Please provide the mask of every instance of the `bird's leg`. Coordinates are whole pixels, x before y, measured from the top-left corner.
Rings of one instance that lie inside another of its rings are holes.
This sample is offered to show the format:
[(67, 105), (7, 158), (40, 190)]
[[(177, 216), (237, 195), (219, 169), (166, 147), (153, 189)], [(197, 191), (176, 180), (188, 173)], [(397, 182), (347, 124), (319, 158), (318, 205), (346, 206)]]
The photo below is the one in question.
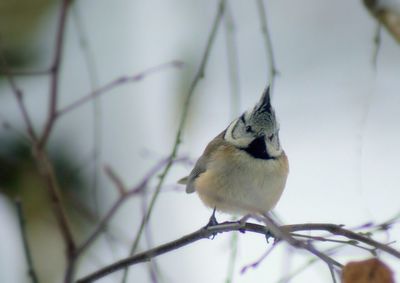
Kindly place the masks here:
[(215, 226), (213, 225), (218, 225), (218, 223), (216, 217), (215, 218), (216, 207), (214, 207), (213, 211), (208, 223), (207, 223), (206, 227)]
[[(205, 227), (206, 229), (219, 224), (217, 221), (216, 216), (215, 218), (216, 207), (214, 207), (213, 212), (209, 220), (209, 221)], [(216, 232), (215, 232), (210, 235), (211, 240), (213, 240), (217, 234)]]

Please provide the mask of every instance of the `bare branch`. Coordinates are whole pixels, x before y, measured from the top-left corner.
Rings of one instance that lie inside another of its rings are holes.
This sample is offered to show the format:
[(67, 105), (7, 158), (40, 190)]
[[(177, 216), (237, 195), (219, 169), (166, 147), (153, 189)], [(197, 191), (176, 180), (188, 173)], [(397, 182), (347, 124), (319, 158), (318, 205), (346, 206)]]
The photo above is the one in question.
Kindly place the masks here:
[[(76, 255), (79, 256), (90, 246), (91, 246), (100, 235), (101, 233), (124, 202), (131, 197), (135, 196), (143, 192), (148, 183), (157, 173), (160, 170), (168, 163), (168, 159), (164, 159), (156, 164), (153, 168), (151, 168), (148, 172), (138, 184), (129, 190), (123, 189), (124, 193), (119, 195), (119, 197), (101, 220), (96, 227), (90, 236), (78, 247), (76, 251)], [(118, 180), (112, 180), (116, 186), (122, 186), (122, 188), (125, 188), (121, 180), (117, 177)], [(180, 159), (176, 159), (175, 162), (186, 162), (187, 160), (185, 157)], [(112, 179), (116, 177), (113, 175)]]
[(341, 264), (329, 256), (321, 252), (314, 248), (310, 242), (304, 242), (296, 239), (283, 227), (278, 226), (266, 213), (262, 219), (275, 237), (281, 239), (285, 241), (295, 248), (299, 248), (304, 249), (308, 251), (318, 257), (327, 264), (328, 268), (331, 270), (335, 267), (343, 268)]
[(139, 81), (152, 74), (160, 71), (166, 68), (173, 67), (182, 67), (182, 62), (174, 60), (174, 61), (169, 62), (159, 65), (150, 68), (133, 76), (124, 76), (116, 79), (85, 96), (57, 111), (56, 117), (58, 117), (63, 115), (90, 101), (95, 98), (116, 87), (122, 85), (133, 82)]
[(26, 228), (25, 219), (21, 202), (18, 198), (15, 202), (17, 213), (18, 218), (23, 242), (24, 250), (28, 266), (28, 273), (31, 279), (31, 283), (39, 283), (39, 282), (34, 266), (32, 256), (30, 250), (28, 241)]
[(73, 237), (68, 218), (61, 200), (59, 185), (55, 175), (54, 169), (45, 152), (42, 151), (34, 147), (34, 151), (33, 153), (36, 160), (39, 171), (44, 181), (53, 207), (54, 213), (56, 218), (66, 245), (67, 249), (67, 257), (69, 258), (74, 254), (76, 246)]
[(316, 223), (306, 223), (308, 224), (287, 225), (283, 227), (291, 232), (302, 231), (327, 231), (334, 235), (338, 235), (354, 240), (361, 242), (376, 248), (385, 252), (399, 259), (400, 259), (400, 252), (392, 248), (385, 244), (383, 244), (363, 235), (344, 228), (340, 225), (332, 224), (320, 223), (322, 224)]
[[(140, 240), (143, 233), (144, 227), (147, 223), (150, 218), (153, 209), (160, 192), (162, 186), (166, 177), (170, 170), (174, 160), (178, 152), (178, 149), (181, 142), (183, 130), (186, 120), (190, 103), (195, 90), (198, 83), (204, 76), (205, 69), (207, 64), (212, 45), (213, 45), (217, 32), (219, 26), (224, 13), (225, 0), (220, 0), (218, 8), (212, 27), (211, 31), (209, 35), (199, 68), (189, 88), (183, 108), (183, 112), (180, 121), (174, 144), (171, 152), (169, 160), (162, 173), (161, 172), (160, 178), (155, 191), (151, 199), (147, 213), (143, 218), (130, 251), (130, 255), (134, 254), (136, 250)], [(126, 278), (126, 274), (124, 277)]]
[(18, 87), (14, 79), (14, 76), (10, 73), (6, 59), (3, 52), (0, 54), (3, 67), (7, 78), (12, 89), (24, 121), (30, 139), (34, 140), (33, 141), (37, 140), (37, 137), (34, 129), (33, 124), (28, 113), (26, 106), (23, 100), (23, 93)]
[(107, 166), (105, 166), (104, 169), (105, 173), (110, 179), (113, 182), (119, 193), (120, 197), (123, 197), (127, 192), (124, 185), (121, 180), (112, 169), (111, 167)]
[(269, 237), (274, 236), (276, 240), (284, 240), (296, 248), (306, 249), (320, 259), (326, 262), (330, 270), (335, 266), (341, 267), (342, 265), (327, 255), (331, 252), (321, 252), (312, 247), (310, 243), (301, 241), (294, 239), (292, 233), (302, 231), (326, 231), (332, 234), (346, 237), (350, 239), (356, 240), (375, 247), (392, 255), (400, 259), (400, 252), (396, 250), (369, 238), (346, 229), (338, 225), (322, 223), (312, 223), (292, 225), (277, 226), (272, 222), (268, 228), (262, 225), (251, 223), (244, 223), (240, 222), (225, 222), (212, 226), (204, 227), (192, 233), (178, 239), (157, 247), (116, 262), (97, 271), (79, 280), (77, 283), (92, 282), (109, 274), (128, 266), (147, 261), (157, 256), (177, 249), (202, 239), (205, 239), (220, 233), (236, 231), (257, 233)]
[(374, 41), (374, 47), (372, 57), (372, 63), (374, 70), (377, 70), (378, 61), (378, 57), (382, 42), (381, 34), (382, 28), (381, 24), (378, 21), (376, 24), (376, 28), (373, 43)]
[(50, 85), (49, 96), (50, 96), (48, 108), (48, 117), (47, 117), (43, 132), (38, 143), (38, 147), (39, 149), (43, 148), (46, 144), (56, 119), (58, 96), (59, 92), (58, 88), (59, 82), (59, 77), (61, 66), (65, 35), (65, 31), (67, 18), (69, 7), (71, 0), (62, 0), (56, 36), (53, 62), (51, 67), (50, 80)]
[(261, 26), (262, 33), (264, 38), (265, 47), (267, 55), (267, 61), (269, 68), (269, 83), (271, 90), (273, 90), (274, 82), (275, 78), (278, 73), (278, 72), (275, 61), (274, 55), (271, 38), (268, 27), (268, 23), (265, 9), (264, 0), (257, 0), (259, 14)]
[(226, 44), (228, 64), (228, 71), (230, 84), (231, 100), (231, 117), (233, 118), (237, 116), (240, 110), (240, 87), (239, 68), (237, 44), (235, 36), (235, 25), (231, 9), (229, 3), (226, 3), (224, 18), (225, 22)]
[(194, 232), (179, 239), (138, 254), (119, 261), (97, 271), (77, 281), (79, 283), (92, 282), (109, 274), (131, 265), (147, 261), (157, 256), (177, 249), (199, 240), (209, 238), (217, 233), (220, 233), (232, 231), (238, 231), (244, 228), (247, 232), (246, 226), (250, 226), (252, 230), (258, 231), (260, 233), (265, 234), (268, 232), (264, 226), (247, 223), (244, 225), (238, 222), (228, 222), (209, 227), (204, 227)]
[(257, 268), (260, 263), (269, 255), (279, 242), (274, 242), (264, 253), (261, 257), (254, 262), (244, 266), (243, 268), (242, 266), (241, 272), (242, 274), (246, 272), (250, 268)]
[[(101, 99), (93, 99), (92, 109), (93, 121), (93, 134), (92, 138), (93, 146), (93, 159), (91, 160), (93, 163), (91, 186), (90, 190), (92, 197), (92, 201), (94, 208), (94, 212), (98, 218), (99, 214), (98, 191), (99, 180), (100, 162), (102, 154), (102, 122)], [(90, 91), (92, 92), (98, 88), (98, 77), (95, 57), (91, 50), (88, 38), (88, 34), (85, 29), (79, 9), (79, 2), (75, 2), (71, 9), (71, 13), (77, 34), (81, 51), (83, 56), (90, 85)]]

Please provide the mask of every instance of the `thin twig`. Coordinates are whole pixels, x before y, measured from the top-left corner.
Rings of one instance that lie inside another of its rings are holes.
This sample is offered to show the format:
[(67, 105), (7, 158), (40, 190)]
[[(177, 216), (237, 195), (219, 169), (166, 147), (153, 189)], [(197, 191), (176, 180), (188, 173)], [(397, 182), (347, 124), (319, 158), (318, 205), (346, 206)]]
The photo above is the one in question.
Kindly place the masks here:
[(269, 67), (269, 77), (268, 82), (271, 89), (271, 93), (273, 93), (272, 91), (274, 86), (274, 82), (277, 74), (278, 74), (278, 71), (276, 65), (275, 60), (270, 33), (269, 31), (267, 18), (265, 9), (264, 0), (257, 0), (258, 9), (259, 13), (261, 28), (264, 39), (265, 46), (267, 58), (267, 63)]
[(360, 234), (344, 228), (340, 225), (332, 224), (320, 223), (322, 224), (316, 223), (306, 223), (308, 224), (286, 225), (285, 224), (284, 228), (291, 232), (302, 231), (327, 231), (331, 233), (331, 234), (343, 236), (349, 239), (355, 240), (366, 244), (376, 248), (385, 252), (399, 259), (400, 259), (400, 252), (392, 248), (385, 244), (376, 241), (371, 238), (364, 236)]
[[(150, 181), (157, 173), (160, 170), (167, 164), (168, 160), (166, 159), (159, 162), (146, 173), (142, 180), (137, 185), (127, 191), (121, 180), (115, 175), (111, 179), (116, 187), (120, 186), (119, 190), (124, 193), (119, 195), (118, 199), (114, 203), (105, 215), (99, 222), (94, 230), (82, 244), (77, 248), (76, 253), (79, 257), (89, 246), (91, 246), (100, 235), (101, 233), (124, 202), (131, 197), (142, 193), (144, 189)], [(187, 158), (176, 159), (175, 162), (185, 162)]]
[(27, 235), (25, 219), (22, 206), (20, 200), (16, 200), (15, 202), (20, 228), (22, 237), (24, 250), (28, 266), (28, 273), (31, 279), (31, 283), (39, 283), (39, 282), (36, 271), (35, 270), (31, 253), (28, 242)]
[(270, 230), (276, 239), (277, 238), (282, 239), (294, 247), (304, 249), (308, 251), (318, 257), (325, 262), (330, 270), (336, 267), (342, 268), (342, 264), (341, 264), (329, 256), (318, 250), (312, 246), (311, 242), (305, 242), (298, 240), (291, 236), (290, 232), (286, 231), (283, 227), (278, 226), (266, 213), (261, 219), (263, 220)]
[[(285, 275), (278, 280), (277, 283), (286, 283), (290, 281), (293, 278), (298, 275), (305, 270), (315, 263), (318, 262), (318, 258), (316, 257), (312, 257), (303, 265), (298, 268), (294, 271), (290, 273)], [(327, 253), (326, 250), (325, 253)]]
[(233, 282), (235, 266), (237, 260), (238, 248), (238, 234), (236, 233), (232, 233), (230, 240), (230, 252), (228, 264), (227, 273), (225, 281), (225, 283), (231, 283)]
[(377, 20), (376, 27), (376, 28), (373, 41), (374, 45), (374, 47), (372, 57), (372, 62), (373, 68), (376, 72), (377, 69), (378, 63), (378, 57), (381, 46), (381, 36), (382, 26), (380, 22), (378, 21)]
[[(93, 164), (91, 189), (90, 190), (92, 197), (92, 202), (94, 206), (94, 212), (97, 218), (99, 215), (98, 190), (99, 179), (100, 163), (102, 152), (102, 124), (101, 101), (99, 96), (97, 99), (93, 99), (93, 106), (92, 110), (93, 118), (93, 136), (92, 140), (93, 144)], [(90, 91), (92, 92), (96, 90), (98, 86), (98, 78), (95, 58), (91, 50), (88, 40), (88, 34), (84, 27), (78, 6), (80, 2), (75, 2), (71, 9), (73, 20), (79, 41), (80, 49), (83, 56), (90, 85)]]
[(39, 149), (43, 148), (46, 144), (56, 119), (58, 97), (59, 93), (59, 78), (62, 60), (63, 51), (65, 35), (66, 24), (69, 7), (71, 0), (62, 0), (56, 36), (55, 43), (53, 63), (52, 62), (50, 77), (50, 85), (49, 96), (50, 96), (48, 108), (48, 114), (42, 135), (41, 136), (38, 143), (38, 147)]
[(50, 89), (49, 110), (48, 115), (43, 133), (40, 137), (35, 134), (30, 117), (23, 101), (23, 97), (22, 93), (16, 86), (11, 75), (9, 76), (11, 85), (17, 98), (18, 104), (26, 125), (28, 134), (31, 141), (32, 153), (35, 158), (38, 170), (45, 183), (48, 194), (51, 200), (53, 211), (66, 246), (67, 270), (65, 274), (64, 282), (71, 282), (74, 274), (74, 258), (75, 244), (67, 215), (62, 203), (58, 181), (55, 174), (53, 166), (49, 160), (44, 148), (55, 121), (55, 116), (57, 103), (59, 75), (60, 66), (62, 61), (62, 53), (68, 7), (71, 0), (63, 0), (60, 9), (60, 14), (56, 36), (55, 45), (55, 53), (50, 75)]
[(118, 191), (121, 198), (127, 194), (127, 191), (123, 183), (119, 177), (110, 166), (105, 166), (104, 169), (105, 173), (110, 179), (114, 184)]
[[(73, 270), (72, 264), (76, 247), (69, 221), (61, 198), (60, 192), (60, 188), (55, 174), (53, 165), (49, 160), (47, 154), (36, 147), (33, 148), (33, 154), (36, 160), (37, 166), (42, 177), (45, 183), (52, 205), (55, 216), (63, 238), (66, 246), (67, 265), (71, 267), (67, 269), (72, 272)], [(72, 273), (67, 273), (65, 282), (69, 282), (72, 281)]]
[(229, 3), (226, 3), (224, 18), (225, 22), (226, 44), (228, 64), (228, 71), (230, 84), (231, 102), (231, 118), (235, 117), (239, 114), (240, 108), (240, 84), (238, 52), (237, 44), (235, 36), (235, 25), (231, 9)]
[[(183, 130), (185, 125), (190, 103), (195, 90), (198, 83), (204, 76), (205, 69), (207, 64), (210, 52), (217, 33), (217, 31), (224, 13), (225, 0), (220, 0), (215, 18), (206, 45), (199, 68), (189, 88), (183, 108), (183, 112), (180, 121), (174, 143), (169, 160), (160, 176), (160, 178), (150, 202), (148, 211), (142, 220), (129, 254), (133, 255), (136, 250), (143, 233), (144, 227), (149, 220), (162, 186), (166, 177), (169, 172), (178, 152), (178, 149), (181, 142)], [(124, 278), (127, 278), (127, 269), (124, 273)]]
[(24, 121), (29, 137), (34, 141), (38, 140), (37, 139), (36, 132), (35, 133), (34, 127), (23, 99), (24, 99), (23, 94), (21, 90), (17, 85), (14, 79), (14, 76), (10, 73), (8, 65), (5, 56), (1, 49), (1, 54), (0, 54), (3, 67), (10, 86), (12, 89)]
[(329, 239), (325, 237), (317, 236), (312, 236), (294, 233), (291, 233), (292, 236), (297, 237), (305, 238), (314, 240), (315, 241), (328, 242), (335, 243), (339, 243), (347, 245), (350, 245), (369, 252), (373, 255), (375, 255), (375, 249), (371, 249), (360, 245), (359, 246), (358, 241), (352, 240), (343, 240)]
[[(152, 260), (147, 263), (147, 267), (150, 279), (151, 279), (151, 283), (158, 283), (162, 277), (159, 266), (158, 265), (156, 259)], [(149, 249), (153, 247), (153, 241), (152, 234), (150, 229), (150, 225), (146, 225), (144, 233), (146, 242), (147, 249)], [(148, 209), (147, 204), (148, 203), (147, 196), (146, 194), (142, 194), (141, 197), (141, 209), (142, 215), (145, 215)]]
[[(238, 55), (237, 44), (235, 36), (235, 25), (231, 8), (229, 2), (225, 3), (224, 21), (225, 25), (226, 43), (226, 49), (228, 65), (227, 64), (229, 77), (231, 98), (231, 117), (232, 119), (238, 115), (240, 110), (240, 81), (239, 70)], [(238, 237), (237, 233), (232, 233), (230, 240), (230, 253), (228, 261), (227, 275), (226, 276), (225, 283), (232, 283), (233, 281), (236, 261), (237, 261), (238, 249)]]
[(139, 81), (152, 74), (160, 71), (170, 67), (182, 67), (182, 62), (174, 60), (163, 64), (152, 67), (135, 75), (131, 76), (124, 76), (116, 79), (110, 82), (85, 96), (57, 111), (57, 118), (75, 109), (110, 90), (118, 86), (129, 83)]
[(260, 263), (272, 252), (279, 242), (275, 242), (265, 251), (262, 256), (254, 262), (253, 262), (242, 267), (241, 272), (242, 274), (246, 272), (250, 268), (257, 268)]

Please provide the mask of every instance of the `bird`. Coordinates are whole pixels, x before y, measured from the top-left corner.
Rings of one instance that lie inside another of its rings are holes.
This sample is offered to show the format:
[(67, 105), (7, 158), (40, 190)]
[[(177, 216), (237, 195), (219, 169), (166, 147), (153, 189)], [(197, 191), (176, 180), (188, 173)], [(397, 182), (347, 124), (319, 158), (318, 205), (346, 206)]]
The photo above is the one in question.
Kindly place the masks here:
[(231, 122), (228, 127), (215, 137), (206, 147), (203, 153), (188, 176), (181, 179), (177, 182), (186, 186), (186, 193), (192, 193), (196, 192), (204, 204), (214, 210), (209, 222), (216, 222), (215, 211), (226, 213), (236, 216), (244, 216), (267, 213), (275, 207), (284, 190), (289, 171), (288, 159), (281, 145), (279, 137), (279, 124), (276, 118), (275, 112), (271, 104), (270, 86), (263, 91), (261, 98), (256, 105)]

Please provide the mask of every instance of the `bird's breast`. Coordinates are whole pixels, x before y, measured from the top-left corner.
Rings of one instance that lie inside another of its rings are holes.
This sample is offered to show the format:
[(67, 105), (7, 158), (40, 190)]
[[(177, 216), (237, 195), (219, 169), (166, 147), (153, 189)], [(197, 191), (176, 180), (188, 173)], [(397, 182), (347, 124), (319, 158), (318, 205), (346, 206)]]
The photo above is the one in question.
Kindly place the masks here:
[(285, 154), (275, 159), (256, 159), (247, 154), (247, 153), (232, 146), (224, 146), (212, 156), (206, 172), (200, 176), (196, 182), (196, 189), (204, 202), (211, 207), (214, 206), (223, 211), (243, 214), (259, 212), (266, 212), (274, 207), (282, 194), (286, 181), (288, 173), (288, 163)]

